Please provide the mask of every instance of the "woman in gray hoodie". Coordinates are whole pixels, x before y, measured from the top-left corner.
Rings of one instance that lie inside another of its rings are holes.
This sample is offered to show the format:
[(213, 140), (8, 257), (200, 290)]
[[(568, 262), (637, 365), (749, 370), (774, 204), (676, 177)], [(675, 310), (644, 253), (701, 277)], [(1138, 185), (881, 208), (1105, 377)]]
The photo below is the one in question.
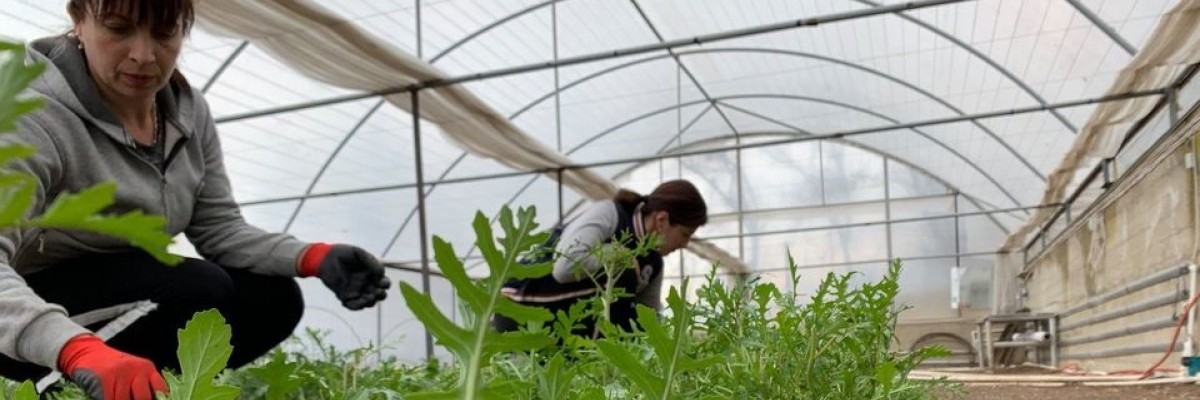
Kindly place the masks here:
[[(176, 331), (196, 312), (216, 307), (232, 326), (231, 368), (243, 365), (272, 349), (294, 331), (304, 306), (295, 276), (318, 276), (350, 310), (368, 307), (383, 299), (390, 284), (378, 260), (356, 246), (304, 243), (288, 235), (265, 232), (246, 223), (232, 195), (213, 118), (206, 103), (175, 68), (182, 44), (193, 22), (192, 0), (70, 0), (66, 8), (75, 24), (70, 33), (34, 41), (29, 47), (31, 60), (46, 63), (47, 69), (31, 86), (31, 91), (47, 100), (44, 108), (20, 120), (17, 135), (8, 135), (2, 140), (19, 140), (37, 147), (38, 154), (9, 166), (38, 177), (34, 214), (41, 213), (54, 197), (109, 181), (117, 182), (116, 204), (107, 211), (120, 213), (138, 210), (167, 217), (167, 234), (185, 233), (203, 259), (190, 259), (168, 268), (147, 254), (111, 237), (72, 231), (21, 229), (0, 234), (0, 374), (11, 379), (34, 379), (54, 367), (82, 386), (92, 397), (108, 399), (151, 399), (155, 391), (165, 390), (159, 368), (178, 368)], [(105, 343), (67, 316), (148, 298), (159, 307)]]

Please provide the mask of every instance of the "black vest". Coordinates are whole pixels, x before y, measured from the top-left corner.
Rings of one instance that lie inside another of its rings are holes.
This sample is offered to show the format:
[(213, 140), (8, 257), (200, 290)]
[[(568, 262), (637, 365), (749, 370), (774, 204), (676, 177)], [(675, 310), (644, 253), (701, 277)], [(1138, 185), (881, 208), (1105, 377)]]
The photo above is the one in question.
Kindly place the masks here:
[[(526, 280), (511, 280), (504, 285), (511, 291), (515, 291), (515, 295), (510, 296), (525, 305), (544, 307), (555, 313), (560, 310), (565, 311), (573, 304), (580, 300), (594, 296), (598, 293), (597, 283), (603, 287), (609, 278), (600, 271), (591, 279), (585, 277), (578, 282), (560, 283), (551, 275)], [(631, 296), (637, 294), (662, 273), (663, 265), (663, 258), (656, 250), (652, 250), (645, 255), (636, 258), (642, 273), (632, 268), (627, 269), (618, 276), (615, 286)], [(637, 241), (633, 225), (634, 209), (626, 207), (621, 203), (613, 201), (617, 206), (618, 222), (614, 235), (607, 240), (612, 243), (623, 237), (628, 239), (622, 244), (631, 249), (636, 247)], [(615, 324), (627, 330), (631, 329), (636, 318), (635, 297), (623, 297), (614, 302), (610, 308), (610, 320)], [(558, 227), (544, 246), (555, 246), (562, 227)], [(592, 331), (593, 322), (587, 321), (585, 331)]]

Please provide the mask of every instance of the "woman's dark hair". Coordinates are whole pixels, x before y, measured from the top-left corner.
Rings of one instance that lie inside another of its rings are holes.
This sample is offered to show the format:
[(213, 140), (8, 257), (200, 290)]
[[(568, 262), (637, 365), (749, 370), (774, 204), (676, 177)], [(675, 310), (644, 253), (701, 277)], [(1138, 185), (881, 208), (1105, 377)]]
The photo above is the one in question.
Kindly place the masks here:
[(172, 30), (177, 26), (183, 29), (180, 32), (186, 35), (190, 30), (194, 22), (194, 9), (192, 0), (70, 0), (67, 5), (67, 10), (74, 21), (81, 21), (89, 12), (95, 17), (101, 17), (110, 14), (122, 15), (131, 18), (136, 26), (148, 25), (155, 32)]
[(613, 199), (618, 202), (630, 206), (635, 206), (640, 203), (645, 203), (642, 210), (645, 214), (659, 211), (667, 211), (669, 218), (669, 223), (673, 225), (681, 225), (691, 227), (699, 227), (707, 223), (707, 209), (706, 204), (699, 192), (693, 184), (686, 180), (670, 180), (661, 184), (652, 191), (650, 195), (644, 196), (627, 189), (620, 189)]

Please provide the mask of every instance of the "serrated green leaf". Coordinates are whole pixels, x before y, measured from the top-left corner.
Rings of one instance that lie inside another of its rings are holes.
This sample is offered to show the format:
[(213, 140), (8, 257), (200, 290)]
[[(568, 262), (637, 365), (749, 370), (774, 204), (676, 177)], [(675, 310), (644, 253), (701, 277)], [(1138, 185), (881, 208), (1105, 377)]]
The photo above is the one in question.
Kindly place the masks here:
[(498, 250), (489, 221), (482, 212), (477, 212), (476, 216), (472, 224), (476, 235), (476, 245), (489, 267), (490, 272), (492, 277), (498, 277), (504, 275), (504, 270), (507, 266), (503, 254)]
[(538, 377), (538, 393), (540, 398), (546, 400), (564, 399), (568, 397), (571, 385), (575, 375), (575, 372), (565, 366), (565, 360), (562, 353), (556, 353), (545, 365)]
[(173, 242), (173, 238), (165, 232), (166, 219), (161, 216), (147, 215), (139, 211), (133, 211), (117, 216), (103, 216), (95, 214), (113, 203), (116, 190), (116, 183), (109, 182), (91, 187), (77, 194), (60, 196), (49, 206), (43, 215), (29, 222), (29, 225), (47, 228), (82, 230), (109, 235), (127, 240), (133, 245), (146, 251), (161, 262), (170, 265), (178, 264), (182, 258), (167, 251), (167, 247)]
[(34, 200), (34, 192), (37, 186), (36, 180), (31, 175), (10, 172), (0, 174), (0, 226), (9, 227), (17, 225), (22, 217), (27, 213)]
[(459, 398), (457, 391), (438, 391), (422, 392), (407, 394), (405, 398), (411, 400), (454, 400)]
[(485, 336), (484, 346), (483, 348), (486, 355), (505, 352), (511, 352), (526, 351), (545, 347), (554, 343), (554, 340), (543, 333), (539, 332), (525, 333), (527, 332), (509, 332), (502, 334), (490, 331)]
[(650, 399), (663, 399), (665, 382), (646, 368), (626, 349), (617, 344), (604, 340), (596, 342), (597, 349), (614, 367), (638, 386)]
[[(13, 394), (13, 400), (38, 400), (39, 398), (34, 383), (30, 381), (23, 381), (16, 389)], [(4, 393), (0, 393), (1, 396)]]
[(0, 112), (0, 132), (7, 132), (15, 130), (16, 126), (16, 120), (23, 115), (37, 110), (44, 106), (44, 100), (39, 98), (20, 100), (12, 101), (9, 109)]
[(495, 312), (511, 318), (521, 324), (534, 321), (543, 322), (549, 321), (553, 319), (553, 314), (545, 308), (528, 306), (522, 305), (504, 297), (499, 297), (495, 306)]
[(6, 165), (14, 160), (23, 159), (36, 154), (37, 148), (29, 145), (18, 143), (11, 143), (0, 146), (0, 165)]
[(433, 244), (435, 259), (439, 268), (454, 288), (457, 295), (478, 315), (486, 307), (487, 295), (474, 284), (468, 276), (462, 263), (457, 256), (451, 244), (438, 236), (433, 236)]
[(485, 399), (508, 400), (524, 396), (531, 389), (531, 385), (526, 382), (507, 380), (499, 380), (488, 383), (482, 390), (480, 398)]
[(18, 44), (4, 42), (0, 47), (0, 52), (9, 54), (0, 54), (0, 60), (4, 60), (0, 67), (0, 132), (8, 132), (14, 130), (17, 118), (24, 114), (35, 110), (43, 104), (42, 99), (23, 99), (19, 96), (31, 82), (44, 71), (45, 65), (41, 63), (26, 64), (26, 54), (24, 46)]
[(508, 278), (522, 279), (537, 278), (548, 275), (552, 272), (554, 266), (554, 262), (546, 262), (544, 263), (523, 264), (518, 267), (513, 268), (509, 268), (506, 274)]
[(409, 308), (436, 339), (460, 360), (470, 358), (471, 332), (459, 327), (441, 313), (436, 307), (428, 295), (421, 293), (405, 282), (400, 282), (400, 288), (403, 296)]
[(99, 184), (73, 195), (63, 196), (55, 200), (47, 209), (44, 215), (40, 218), (48, 223), (53, 223), (61, 221), (73, 221), (82, 220), (99, 212), (113, 204), (117, 188), (115, 182)]
[(890, 391), (896, 374), (896, 365), (890, 361), (885, 361), (878, 364), (875, 372), (876, 378), (882, 388), (881, 389), (882, 393), (886, 393)]
[(270, 362), (257, 367), (252, 368), (249, 372), (254, 376), (266, 384), (267, 388), (266, 397), (267, 400), (281, 400), (285, 399), (287, 394), (292, 392), (301, 386), (303, 382), (293, 377), (299, 368), (299, 365), (287, 361), (286, 354), (277, 351), (273, 356)]
[(180, 399), (231, 400), (236, 398), (240, 392), (236, 387), (214, 384), (214, 380), (227, 363), (232, 351), (230, 344), (231, 329), (217, 310), (208, 310), (196, 314), (178, 333), (179, 347), (177, 353), (180, 363), (180, 376), (176, 384), (170, 387), (170, 397)]

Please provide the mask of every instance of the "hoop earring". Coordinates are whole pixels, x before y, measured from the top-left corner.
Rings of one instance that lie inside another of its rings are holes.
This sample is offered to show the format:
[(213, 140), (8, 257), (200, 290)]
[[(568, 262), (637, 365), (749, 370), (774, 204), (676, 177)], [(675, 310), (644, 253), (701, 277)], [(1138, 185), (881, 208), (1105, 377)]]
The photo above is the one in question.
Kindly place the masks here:
[(67, 33), (66, 36), (70, 39), (77, 41), (77, 46), (76, 44), (77, 49), (83, 49), (83, 46), (84, 47), (82, 42), (79, 38), (77, 33), (73, 30)]

